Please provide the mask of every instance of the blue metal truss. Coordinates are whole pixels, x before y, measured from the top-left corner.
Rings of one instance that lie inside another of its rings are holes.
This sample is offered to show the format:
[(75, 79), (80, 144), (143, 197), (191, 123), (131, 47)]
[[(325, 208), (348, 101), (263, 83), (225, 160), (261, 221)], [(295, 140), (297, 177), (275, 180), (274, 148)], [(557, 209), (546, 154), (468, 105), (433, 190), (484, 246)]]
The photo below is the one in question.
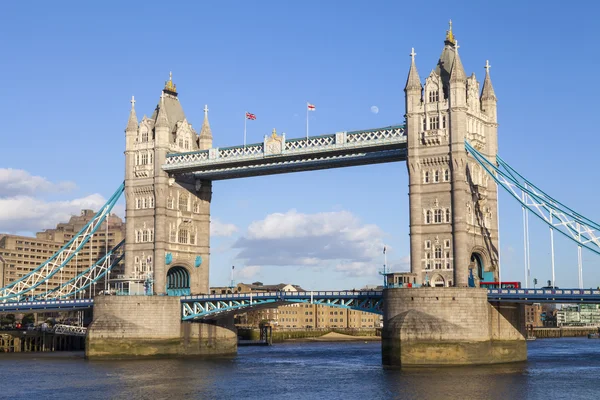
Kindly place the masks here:
[(581, 246), (595, 253), (600, 255), (600, 224), (587, 218), (553, 198), (521, 175), (500, 157), (496, 157), (495, 164), (465, 141), (465, 148), (485, 171), (502, 187), (520, 203), (525, 208), (530, 211), (552, 228)]
[(68, 264), (71, 259), (82, 249), (107, 217), (114, 206), (120, 197), (124, 190), (124, 182), (94, 217), (64, 246), (46, 261), (23, 277), (0, 289), (0, 301), (6, 300), (19, 301), (28, 293), (32, 291), (44, 283)]
[(492, 302), (523, 303), (571, 303), (582, 304), (587, 303), (596, 304), (600, 304), (600, 290), (592, 289), (488, 289), (488, 301)]
[(10, 302), (0, 303), (0, 313), (29, 312), (54, 312), (80, 310), (92, 308), (94, 300), (92, 299), (78, 299), (76, 300), (46, 300), (38, 301), (16, 302)]
[(381, 291), (321, 291), (319, 292), (269, 292), (214, 295), (186, 296), (181, 298), (182, 308), (182, 320), (202, 319), (219, 317), (236, 312), (244, 312), (259, 308), (266, 308), (288, 303), (303, 303), (323, 305), (340, 308), (350, 309), (378, 314), (383, 314), (383, 296)]

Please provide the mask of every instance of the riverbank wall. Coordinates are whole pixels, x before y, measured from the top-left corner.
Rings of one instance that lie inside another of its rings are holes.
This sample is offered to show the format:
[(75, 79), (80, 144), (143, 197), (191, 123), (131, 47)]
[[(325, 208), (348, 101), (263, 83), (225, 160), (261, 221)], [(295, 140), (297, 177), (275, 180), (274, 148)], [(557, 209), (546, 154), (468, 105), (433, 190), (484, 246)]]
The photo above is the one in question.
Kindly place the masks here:
[(573, 337), (587, 337), (588, 334), (598, 333), (599, 328), (595, 327), (561, 327), (559, 328), (533, 328), (533, 335), (537, 338), (550, 338)]
[[(288, 340), (298, 340), (316, 338), (320, 337), (332, 332), (351, 336), (362, 337), (381, 337), (381, 330), (376, 328), (360, 329), (325, 328), (323, 329), (307, 329), (281, 330), (273, 329), (272, 334), (274, 343), (281, 342)], [(243, 340), (260, 340), (260, 330), (257, 328), (238, 328), (238, 339)]]

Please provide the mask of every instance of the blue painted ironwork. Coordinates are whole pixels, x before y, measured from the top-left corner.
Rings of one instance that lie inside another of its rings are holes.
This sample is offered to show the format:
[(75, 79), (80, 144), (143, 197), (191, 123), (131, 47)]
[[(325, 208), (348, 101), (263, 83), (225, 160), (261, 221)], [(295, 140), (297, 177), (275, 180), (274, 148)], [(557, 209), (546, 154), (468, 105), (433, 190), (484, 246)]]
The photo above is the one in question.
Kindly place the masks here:
[[(65, 299), (74, 296), (78, 293), (83, 291), (103, 278), (106, 274), (109, 271), (121, 262), (124, 257), (124, 253), (117, 254), (125, 243), (125, 239), (113, 248), (99, 260), (94, 264), (86, 269), (78, 275), (59, 286), (43, 293), (34, 295), (33, 300), (52, 299)], [(108, 262), (112, 256), (116, 256), (109, 264)]]
[(404, 124), (382, 128), (340, 133), (287, 140), (284, 135), (275, 137), (276, 143), (275, 149), (271, 149), (268, 145), (271, 139), (265, 138), (264, 143), (213, 149), (193, 152), (168, 154), (162, 168), (171, 174), (181, 174), (192, 173), (199, 179), (215, 180), (283, 173), (389, 162), (406, 160), (407, 141)]
[(197, 268), (201, 266), (202, 262), (203, 261), (201, 256), (197, 256), (195, 259), (195, 264), (193, 265)]
[(21, 278), (0, 289), (0, 301), (13, 299), (18, 301), (25, 295), (44, 283), (50, 278), (67, 265), (72, 258), (84, 247), (109, 214), (124, 190), (124, 182), (114, 193), (96, 215), (66, 244), (46, 261), (36, 268)]
[(578, 213), (552, 197), (543, 191), (530, 181), (522, 176), (499, 156), (495, 157), (495, 163), (475, 149), (466, 141), (465, 148), (485, 171), (502, 187), (524, 207), (530, 211), (549, 226), (579, 245), (595, 253), (600, 255), (600, 225)]
[(308, 303), (364, 311), (378, 314), (382, 314), (383, 296), (381, 291), (325, 291), (303, 292), (287, 292), (280, 291), (276, 292), (244, 293), (214, 295), (186, 296), (181, 298), (182, 308), (182, 319), (187, 320), (209, 318), (226, 315), (237, 311), (270, 306), (287, 303)]
[(525, 303), (572, 303), (581, 304), (585, 303), (600, 304), (600, 290), (596, 289), (488, 289), (488, 301), (492, 302)]
[(165, 261), (166, 265), (170, 265), (172, 263), (172, 259), (173, 259), (172, 253), (166, 253), (165, 257)]
[(184, 296), (190, 294), (190, 277), (188, 271), (184, 267), (176, 266), (169, 269), (167, 273), (166, 291), (168, 296)]
[(0, 312), (6, 313), (7, 312), (32, 312), (36, 311), (40, 312), (45, 311), (67, 311), (87, 309), (92, 308), (94, 300), (92, 299), (83, 299), (75, 300), (45, 300), (21, 302), (10, 302), (0, 303)]

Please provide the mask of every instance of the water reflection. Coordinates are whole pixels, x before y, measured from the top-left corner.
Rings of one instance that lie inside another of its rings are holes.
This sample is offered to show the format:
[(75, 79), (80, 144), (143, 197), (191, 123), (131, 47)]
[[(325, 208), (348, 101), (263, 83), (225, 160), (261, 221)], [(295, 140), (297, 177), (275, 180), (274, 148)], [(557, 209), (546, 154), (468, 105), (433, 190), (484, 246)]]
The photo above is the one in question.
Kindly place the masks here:
[(315, 399), (502, 399), (591, 398), (599, 396), (600, 388), (597, 380), (600, 375), (600, 341), (581, 339), (559, 339), (555, 340), (538, 340), (529, 344), (529, 361), (524, 363), (470, 367), (399, 369), (382, 368), (379, 343), (300, 343), (282, 344), (269, 347), (241, 347), (237, 356), (212, 359), (149, 360), (92, 362), (83, 360), (80, 356), (59, 357), (60, 353), (37, 355), (28, 354), (0, 356), (0, 398), (119, 399)]

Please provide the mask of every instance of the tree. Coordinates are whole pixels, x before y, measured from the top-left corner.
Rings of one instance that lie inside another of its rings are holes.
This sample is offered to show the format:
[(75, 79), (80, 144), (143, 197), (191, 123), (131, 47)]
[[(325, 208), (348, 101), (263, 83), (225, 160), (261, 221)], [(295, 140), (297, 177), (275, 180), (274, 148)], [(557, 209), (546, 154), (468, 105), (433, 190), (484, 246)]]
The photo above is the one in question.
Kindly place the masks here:
[(22, 324), (25, 325), (30, 323), (34, 323), (35, 321), (35, 317), (33, 313), (28, 313), (30, 314), (26, 314), (22, 319)]

